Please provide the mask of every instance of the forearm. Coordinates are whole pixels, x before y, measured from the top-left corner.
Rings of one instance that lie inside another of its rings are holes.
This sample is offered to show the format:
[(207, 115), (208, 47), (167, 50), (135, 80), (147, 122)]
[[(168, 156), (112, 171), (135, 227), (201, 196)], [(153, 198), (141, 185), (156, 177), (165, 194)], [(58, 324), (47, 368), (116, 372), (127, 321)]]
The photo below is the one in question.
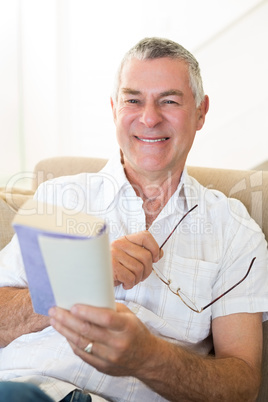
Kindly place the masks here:
[(6, 346), (15, 339), (24, 334), (39, 331), (50, 325), (48, 317), (42, 316), (34, 313), (32, 306), (30, 295), (28, 289), (21, 289), (9, 287), (0, 288), (0, 347), (4, 347)]
[(203, 357), (161, 340), (157, 340), (158, 346), (157, 351), (147, 363), (138, 375), (139, 379), (155, 391), (170, 401), (205, 401), (207, 402), (220, 400), (227, 401), (235, 400), (237, 402), (256, 401), (260, 379), (260, 373), (253, 370), (245, 361), (234, 357), (217, 359), (213, 357)]

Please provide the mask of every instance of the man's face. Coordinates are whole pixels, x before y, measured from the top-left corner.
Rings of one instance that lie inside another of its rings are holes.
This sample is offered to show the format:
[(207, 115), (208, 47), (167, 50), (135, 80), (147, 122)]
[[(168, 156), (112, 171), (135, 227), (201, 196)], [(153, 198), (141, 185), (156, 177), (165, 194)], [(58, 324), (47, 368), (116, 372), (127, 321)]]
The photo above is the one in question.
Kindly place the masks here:
[(117, 104), (112, 104), (114, 119), (116, 125), (117, 139), (120, 147), (123, 152), (126, 172), (132, 175), (142, 174), (150, 177), (166, 176), (167, 172), (176, 173), (183, 169), (189, 151), (192, 145), (196, 131), (202, 128), (208, 105), (208, 100), (198, 108), (196, 108), (195, 101), (189, 82), (188, 68), (185, 62), (168, 58), (141, 61), (137, 59), (133, 59), (125, 63), (122, 71)]

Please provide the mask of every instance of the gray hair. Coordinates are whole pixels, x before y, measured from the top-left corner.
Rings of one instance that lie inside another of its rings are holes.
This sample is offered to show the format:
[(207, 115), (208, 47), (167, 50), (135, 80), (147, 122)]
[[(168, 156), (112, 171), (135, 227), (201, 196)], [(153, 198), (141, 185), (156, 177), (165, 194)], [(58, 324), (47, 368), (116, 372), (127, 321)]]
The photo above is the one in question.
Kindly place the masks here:
[(155, 59), (160, 58), (169, 57), (167, 58), (178, 59), (184, 61), (188, 64), (189, 78), (189, 84), (194, 96), (197, 108), (203, 100), (205, 95), (204, 93), (202, 80), (200, 71), (199, 64), (193, 55), (181, 45), (171, 40), (162, 38), (153, 37), (151, 38), (145, 38), (140, 41), (126, 53), (120, 65), (116, 75), (113, 96), (113, 101), (116, 103), (118, 99), (118, 94), (122, 70), (126, 62), (135, 58), (139, 60)]

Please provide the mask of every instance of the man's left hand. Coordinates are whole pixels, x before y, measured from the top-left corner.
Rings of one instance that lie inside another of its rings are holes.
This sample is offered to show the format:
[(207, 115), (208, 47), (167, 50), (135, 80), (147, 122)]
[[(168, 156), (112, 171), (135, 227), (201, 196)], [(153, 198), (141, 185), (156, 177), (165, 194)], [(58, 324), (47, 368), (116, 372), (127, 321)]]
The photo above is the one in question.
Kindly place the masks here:
[[(61, 334), (66, 337), (74, 352), (78, 356), (101, 372), (114, 376), (120, 376), (141, 375), (157, 342), (157, 338), (151, 334), (141, 321), (123, 304), (117, 303), (117, 311), (114, 310), (83, 305), (76, 305), (69, 311), (56, 307), (50, 309), (51, 325)], [(93, 344), (91, 353), (89, 354), (84, 350), (89, 343)]]

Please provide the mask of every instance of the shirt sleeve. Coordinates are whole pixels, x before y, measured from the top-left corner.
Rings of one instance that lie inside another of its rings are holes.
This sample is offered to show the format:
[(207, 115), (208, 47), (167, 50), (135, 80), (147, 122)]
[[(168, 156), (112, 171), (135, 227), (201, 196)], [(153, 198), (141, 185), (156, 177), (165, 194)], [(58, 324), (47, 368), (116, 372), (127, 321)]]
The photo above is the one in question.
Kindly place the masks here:
[(237, 313), (251, 313), (262, 312), (264, 313), (268, 311), (268, 259), (267, 244), (263, 233), (260, 228), (250, 216), (243, 205), (238, 201), (233, 199), (229, 199), (225, 219), (225, 240), (223, 257), (218, 275), (213, 288), (213, 300), (221, 295), (241, 280), (245, 276), (253, 258), (255, 259), (251, 269), (245, 280), (223, 297), (212, 305), (212, 318)]
[(19, 245), (18, 240), (16, 235), (14, 235), (11, 241), (5, 248), (1, 250), (0, 255), (0, 287), (6, 287), (4, 286), (12, 287), (16, 287), (23, 288), (28, 287), (24, 266), (22, 259)]

